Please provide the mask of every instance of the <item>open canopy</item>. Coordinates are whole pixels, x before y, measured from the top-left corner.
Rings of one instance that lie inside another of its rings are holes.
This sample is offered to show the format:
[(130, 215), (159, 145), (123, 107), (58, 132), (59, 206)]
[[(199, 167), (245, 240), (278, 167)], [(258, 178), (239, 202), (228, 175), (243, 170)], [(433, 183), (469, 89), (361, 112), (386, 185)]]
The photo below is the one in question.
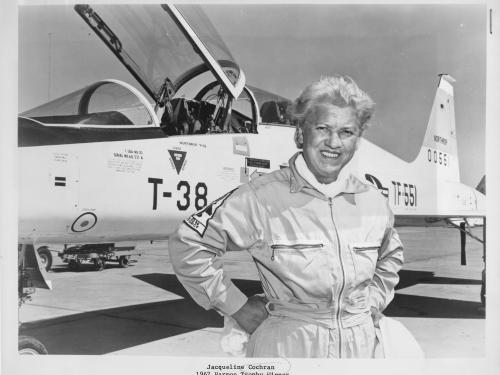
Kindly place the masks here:
[(160, 100), (165, 88), (175, 91), (193, 76), (210, 69), (234, 97), (238, 96), (244, 83), (244, 76), (220, 36), (198, 5), (181, 5), (175, 7), (171, 5), (98, 5), (78, 5), (74, 8), (135, 77), (156, 102)]
[[(158, 126), (160, 121), (157, 117), (158, 107), (162, 108), (175, 96), (190, 97), (198, 92), (207, 83), (217, 91), (211, 97), (219, 98), (221, 94), (217, 94), (218, 87), (223, 88), (223, 94), (235, 99), (240, 95), (245, 83), (245, 77), (216, 30), (198, 5), (186, 5), (178, 6), (157, 4), (153, 5), (75, 5), (75, 10), (136, 79), (150, 98), (146, 98), (131, 86), (116, 80), (101, 81), (22, 113), (21, 116), (34, 118), (43, 123), (57, 124), (126, 125)], [(117, 111), (126, 117), (115, 115)], [(154, 110), (149, 103), (157, 106)], [(185, 94), (191, 88), (191, 94)]]

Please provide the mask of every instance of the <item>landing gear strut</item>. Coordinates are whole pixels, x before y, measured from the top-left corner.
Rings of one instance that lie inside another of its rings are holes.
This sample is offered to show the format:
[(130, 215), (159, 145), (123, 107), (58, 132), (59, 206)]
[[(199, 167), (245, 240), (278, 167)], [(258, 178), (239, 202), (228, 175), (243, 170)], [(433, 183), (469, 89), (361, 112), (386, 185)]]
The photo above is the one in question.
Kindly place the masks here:
[(485, 307), (486, 299), (486, 279), (485, 275), (486, 271), (486, 217), (483, 217), (483, 239), (481, 239), (476, 236), (472, 234), (468, 223), (465, 219), (458, 225), (449, 220), (448, 219), (448, 223), (452, 226), (460, 230), (461, 248), (461, 265), (466, 265), (466, 236), (469, 236), (483, 244), (483, 256), (484, 268), (482, 272), (481, 279), (481, 286), (480, 297), (482, 306)]
[[(18, 299), (19, 309), (26, 302), (31, 300), (31, 295), (35, 292), (36, 288), (50, 289), (50, 284), (45, 279), (40, 269), (47, 266), (41, 260), (37, 259), (38, 253), (32, 245), (23, 244), (19, 244), (18, 249)], [(42, 343), (33, 337), (29, 336), (20, 335), (18, 339), (18, 353), (25, 355), (32, 355), (47, 354), (47, 350)], [(19, 324), (19, 329), (22, 327)]]
[(485, 307), (486, 301), (486, 217), (484, 217), (483, 234), (483, 240), (484, 238), (483, 245), (483, 256), (484, 268), (482, 272), (482, 279), (481, 290), (480, 294), (482, 306)]

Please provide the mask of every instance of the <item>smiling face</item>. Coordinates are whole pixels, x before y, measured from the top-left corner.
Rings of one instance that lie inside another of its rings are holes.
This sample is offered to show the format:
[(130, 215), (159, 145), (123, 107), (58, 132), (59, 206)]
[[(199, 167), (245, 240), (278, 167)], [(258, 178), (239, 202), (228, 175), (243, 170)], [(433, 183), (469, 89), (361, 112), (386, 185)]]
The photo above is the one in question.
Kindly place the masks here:
[(354, 111), (351, 107), (339, 107), (332, 105), (319, 105), (312, 108), (305, 118), (303, 126), (298, 129), (298, 140), (302, 144), (304, 158), (309, 169), (320, 183), (330, 183), (336, 180), (338, 175), (341, 170), (352, 158), (356, 150), (361, 131), (357, 124), (357, 120)]

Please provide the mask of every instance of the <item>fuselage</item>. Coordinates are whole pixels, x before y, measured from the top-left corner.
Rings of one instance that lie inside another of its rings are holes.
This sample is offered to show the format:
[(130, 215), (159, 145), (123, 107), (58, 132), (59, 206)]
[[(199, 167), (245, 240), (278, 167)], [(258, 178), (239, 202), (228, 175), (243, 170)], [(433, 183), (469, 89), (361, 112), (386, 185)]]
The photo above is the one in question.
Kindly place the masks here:
[[(93, 243), (138, 240), (164, 240), (185, 218), (227, 192), (261, 173), (266, 173), (287, 165), (289, 159), (297, 150), (293, 141), (294, 127), (260, 124), (257, 133), (191, 135), (148, 139), (51, 145), (20, 148), (20, 180), (19, 242), (38, 243)], [(353, 172), (361, 179), (374, 184), (387, 199), (396, 217), (447, 217), (482, 216), (482, 194), (462, 184), (441, 179), (439, 173), (428, 172), (448, 167), (428, 159), (428, 152), (423, 148), (414, 163), (408, 163), (363, 139), (355, 156)], [(426, 164), (433, 168), (426, 171)]]
[[(136, 80), (137, 86), (114, 79), (97, 81), (67, 95), (22, 113), (19, 122), (19, 168), (20, 172), (19, 243), (81, 244), (164, 239), (188, 216), (229, 191), (259, 175), (285, 166), (296, 151), (293, 125), (263, 123), (260, 116), (283, 121), (278, 108), (284, 104), (270, 96), (261, 104), (245, 85), (245, 75), (213, 27), (204, 28), (202, 33), (196, 33), (200, 26), (211, 24), (198, 7), (190, 5), (135, 6), (77, 5), (75, 11), (99, 37)], [(484, 195), (459, 182), (454, 111), (452, 77), (441, 75), (423, 144), (415, 161), (407, 162), (366, 140), (362, 140), (351, 164), (353, 174), (377, 187), (387, 200), (397, 218), (432, 218), (484, 216)], [(142, 24), (147, 18), (155, 28), (131, 28), (124, 25)], [(145, 43), (134, 44), (136, 40), (147, 40), (159, 49), (151, 48)]]

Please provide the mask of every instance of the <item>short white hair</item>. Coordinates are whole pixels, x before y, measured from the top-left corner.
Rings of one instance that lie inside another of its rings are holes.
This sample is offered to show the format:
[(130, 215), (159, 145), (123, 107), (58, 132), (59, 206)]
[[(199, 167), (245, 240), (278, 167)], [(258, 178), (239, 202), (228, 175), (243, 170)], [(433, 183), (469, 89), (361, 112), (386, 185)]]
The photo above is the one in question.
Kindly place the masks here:
[[(354, 111), (358, 127), (362, 132), (366, 129), (375, 109), (375, 104), (368, 94), (359, 88), (355, 82), (351, 77), (344, 75), (334, 75), (319, 78), (321, 79), (311, 83), (304, 89), (299, 97), (295, 100), (290, 109), (290, 116), (299, 128), (304, 126), (305, 119), (315, 106), (328, 104), (342, 108), (350, 106)], [(301, 147), (297, 141), (297, 131), (296, 133), (296, 142), (298, 147)]]

